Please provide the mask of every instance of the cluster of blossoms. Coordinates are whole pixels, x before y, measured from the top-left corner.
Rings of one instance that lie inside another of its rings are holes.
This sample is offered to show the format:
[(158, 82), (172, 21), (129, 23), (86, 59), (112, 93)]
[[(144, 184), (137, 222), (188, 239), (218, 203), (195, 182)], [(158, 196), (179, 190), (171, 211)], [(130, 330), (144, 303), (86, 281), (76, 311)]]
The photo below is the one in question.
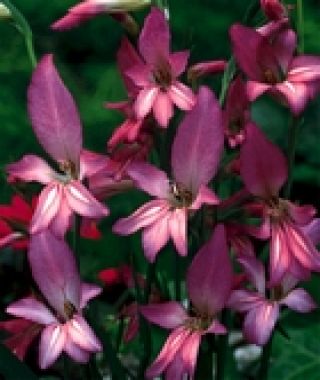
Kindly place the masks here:
[[(245, 340), (260, 346), (267, 344), (285, 307), (303, 314), (316, 309), (316, 304), (300, 283), (309, 279), (313, 272), (320, 272), (320, 255), (315, 246), (320, 240), (319, 222), (314, 206), (292, 203), (287, 185), (292, 173), (284, 154), (251, 119), (250, 104), (265, 93), (288, 108), (296, 121), (320, 89), (320, 57), (296, 54), (297, 34), (291, 27), (288, 10), (277, 0), (261, 0), (261, 8), (269, 22), (256, 29), (240, 24), (231, 25), (230, 38), (236, 66), (231, 75), (225, 60), (198, 63), (188, 68), (189, 51), (171, 52), (169, 24), (164, 11), (154, 6), (147, 16), (135, 44), (124, 38), (117, 54), (117, 62), (128, 96), (126, 100), (105, 105), (107, 109), (121, 111), (125, 121), (116, 128), (107, 143), (107, 152), (99, 154), (83, 149), (81, 124), (73, 98), (64, 85), (49, 54), (42, 58), (34, 71), (28, 93), (28, 109), (34, 133), (55, 167), (51, 168), (42, 158), (29, 154), (6, 166), (9, 183), (36, 182), (43, 185), (41, 192), (33, 196), (31, 202), (19, 195), (14, 195), (11, 204), (0, 206), (0, 246), (26, 250), (35, 288), (31, 294), (10, 304), (6, 311), (16, 319), (1, 322), (0, 327), (12, 334), (5, 342), (22, 360), (33, 340), (40, 335), (39, 365), (42, 370), (52, 366), (63, 351), (76, 362), (87, 363), (91, 354), (104, 350), (101, 343), (83, 316), (88, 301), (101, 293), (102, 288), (81, 281), (75, 253), (68, 246), (66, 237), (70, 231), (85, 238), (100, 238), (98, 222), (110, 213), (104, 202), (115, 194), (136, 188), (150, 195), (151, 199), (132, 214), (117, 220), (112, 233), (125, 236), (141, 231), (143, 252), (150, 266), (155, 266), (162, 249), (172, 240), (172, 255), (183, 256), (188, 264), (185, 280), (176, 278), (179, 288), (185, 282), (186, 295), (183, 303), (165, 296), (157, 283), (153, 284), (131, 266), (104, 269), (98, 276), (107, 288), (119, 284), (135, 295), (138, 289), (148, 294), (142, 303), (138, 296), (124, 306), (117, 317), (130, 319), (123, 339), (128, 342), (141, 332), (141, 322), (154, 324), (171, 331), (161, 351), (145, 372), (145, 378), (152, 379), (164, 373), (167, 380), (194, 378), (200, 344), (207, 334), (223, 335), (228, 333), (228, 326), (220, 319), (223, 311), (239, 314)], [(53, 24), (55, 31), (71, 28), (101, 13), (109, 13), (126, 26), (135, 22), (127, 12), (149, 5), (150, 1), (85, 0), (71, 9), (65, 17)], [(199, 77), (222, 74), (229, 75), (229, 85), (225, 100), (219, 103), (212, 89), (206, 86), (197, 87)], [(160, 134), (171, 149), (170, 169), (151, 164), (151, 151), (161, 157)], [(222, 200), (218, 188), (224, 178), (238, 179), (239, 187)], [(255, 251), (261, 239), (269, 249), (266, 257)], [(174, 125), (174, 115), (183, 110), (183, 117), (178, 126)], [(193, 88), (183, 82), (186, 71), (194, 84)], [(177, 127), (172, 140), (166, 130)], [(196, 243), (190, 237), (198, 228)]]

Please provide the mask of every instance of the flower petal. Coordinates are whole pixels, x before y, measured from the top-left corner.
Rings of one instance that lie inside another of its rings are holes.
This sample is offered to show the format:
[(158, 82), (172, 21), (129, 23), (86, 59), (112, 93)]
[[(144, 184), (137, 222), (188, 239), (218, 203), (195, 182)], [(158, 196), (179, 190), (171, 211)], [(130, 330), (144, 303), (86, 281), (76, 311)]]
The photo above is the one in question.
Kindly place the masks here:
[(6, 312), (17, 317), (19, 317), (38, 323), (42, 325), (48, 325), (57, 321), (56, 319), (50, 311), (45, 305), (34, 298), (28, 297), (29, 298), (24, 298), (15, 302), (11, 304), (7, 307)]
[(146, 162), (134, 162), (129, 165), (127, 169), (127, 173), (133, 180), (136, 186), (151, 195), (160, 198), (167, 199), (170, 189), (169, 180), (166, 173), (154, 166)]
[(308, 313), (312, 311), (318, 307), (311, 297), (304, 289), (300, 288), (291, 291), (285, 298), (281, 300), (280, 304), (288, 306), (291, 309), (301, 313)]
[(78, 168), (80, 156), (80, 152), (82, 148), (82, 133), (81, 124), (76, 106), (71, 95), (63, 83), (53, 63), (53, 55), (45, 55), (38, 65), (33, 74), (32, 81), (28, 93), (29, 112), (34, 131), (41, 145), (49, 155), (58, 162), (71, 162)]
[(230, 259), (228, 255), (228, 250), (225, 233), (223, 225), (218, 225), (214, 231), (212, 236), (208, 243), (203, 246), (196, 255), (189, 268), (187, 275), (187, 288), (190, 299), (197, 311), (210, 316), (215, 315), (224, 307), (231, 292), (233, 275)]
[(160, 90), (158, 87), (154, 86), (150, 87), (148, 87), (141, 90), (138, 95), (135, 102), (134, 107), (134, 109), (138, 119), (142, 119), (148, 115), (152, 108), (156, 98), (157, 97)]
[(160, 91), (159, 91), (155, 100), (153, 104), (153, 113), (155, 118), (161, 127), (165, 128), (168, 126), (169, 122), (173, 115), (173, 105), (172, 101), (170, 97), (166, 92)]
[(163, 11), (158, 8), (153, 7), (151, 11), (145, 20), (143, 28), (140, 34), (138, 45), (141, 54), (148, 64), (152, 64), (156, 63), (160, 58), (166, 58), (169, 56), (170, 42), (170, 30)]
[(78, 181), (73, 181), (64, 187), (64, 193), (68, 204), (71, 209), (80, 215), (91, 218), (101, 218), (109, 215), (109, 209), (101, 203)]
[(62, 352), (66, 341), (66, 333), (63, 326), (56, 323), (48, 326), (44, 329), (41, 335), (39, 351), (39, 365), (41, 369), (46, 369), (52, 365), (56, 360)]
[(65, 316), (65, 302), (70, 302), (78, 311), (80, 304), (80, 279), (75, 259), (73, 254), (66, 243), (61, 239), (54, 236), (49, 230), (32, 236), (28, 256), (31, 267), (32, 274), (35, 281), (43, 294), (49, 303), (61, 316)]
[(221, 157), (224, 140), (224, 135), (222, 123), (222, 113), (218, 102), (211, 91), (207, 87), (202, 87), (199, 92), (197, 104), (185, 117), (183, 121), (180, 125), (173, 143), (172, 152), (172, 165), (174, 177), (177, 182), (182, 184), (196, 194), (201, 185), (206, 185), (214, 175), (216, 171)]
[(91, 328), (84, 319), (83, 317), (77, 314), (73, 316), (71, 320), (67, 322), (66, 326), (68, 335), (73, 342), (78, 345), (81, 349), (86, 350), (92, 352), (98, 352), (102, 350), (102, 346), (100, 342), (96, 336)]
[(128, 235), (133, 233), (137, 231), (142, 228), (146, 227), (165, 217), (169, 209), (169, 205), (167, 201), (161, 200), (153, 200), (148, 202), (137, 210), (131, 215), (129, 217), (118, 220), (113, 227), (113, 232), (122, 235)]
[(246, 139), (241, 148), (240, 155), (240, 173), (246, 187), (251, 194), (263, 197), (268, 197), (277, 195), (287, 178), (287, 165), (285, 157), (278, 147), (268, 140), (260, 129), (254, 123), (249, 123), (246, 130), (247, 132)]
[(81, 292), (80, 299), (80, 309), (83, 309), (91, 299), (96, 297), (101, 294), (102, 290), (102, 288), (96, 285), (82, 282), (81, 284), (80, 291)]
[(139, 309), (142, 314), (148, 321), (161, 327), (167, 329), (174, 329), (182, 325), (188, 317), (186, 310), (177, 302), (172, 301), (164, 303), (156, 304), (151, 304), (142, 306), (141, 305)]
[(246, 340), (251, 343), (256, 344), (261, 346), (267, 343), (273, 330), (279, 316), (279, 307), (277, 303), (271, 303), (266, 301), (266, 302), (255, 308), (249, 311), (245, 318), (243, 329), (244, 335)]
[(82, 349), (69, 338), (67, 338), (64, 347), (64, 351), (75, 361), (82, 364), (86, 364), (89, 360), (90, 356), (90, 352), (87, 351)]
[(176, 81), (169, 87), (168, 92), (168, 94), (170, 97), (173, 103), (180, 109), (186, 111), (190, 111), (194, 106), (196, 102), (196, 97), (192, 90), (181, 82)]
[(20, 180), (24, 181), (29, 182), (35, 181), (43, 184), (47, 184), (52, 181), (54, 176), (54, 172), (44, 160), (34, 155), (25, 155), (20, 161), (10, 164), (6, 166), (6, 171), (9, 176), (9, 182)]
[(186, 50), (187, 51), (182, 51), (170, 54), (170, 55), (169, 59), (173, 74), (176, 77), (180, 76), (185, 70), (187, 65), (190, 53), (190, 52)]
[(30, 225), (30, 233), (35, 234), (44, 230), (48, 228), (49, 225), (56, 216), (59, 211), (63, 198), (63, 186), (58, 183), (52, 182), (44, 188), (41, 192), (39, 196), (37, 205), (33, 216)]
[(284, 99), (288, 105), (294, 116), (298, 116), (304, 109), (306, 105), (310, 98), (312, 98), (313, 88), (304, 83), (300, 83), (290, 82), (288, 80), (283, 82), (276, 85), (276, 89)]
[(173, 241), (176, 249), (181, 256), (186, 256), (188, 251), (187, 242), (187, 210), (184, 208), (180, 209), (176, 209), (172, 211), (169, 219), (168, 220), (168, 225), (170, 234)]

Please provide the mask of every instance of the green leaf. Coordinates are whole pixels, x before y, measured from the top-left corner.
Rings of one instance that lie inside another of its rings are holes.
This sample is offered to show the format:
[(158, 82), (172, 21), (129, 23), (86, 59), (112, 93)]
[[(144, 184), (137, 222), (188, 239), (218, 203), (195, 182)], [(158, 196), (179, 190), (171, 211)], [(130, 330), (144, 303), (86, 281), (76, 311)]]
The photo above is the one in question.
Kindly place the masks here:
[(6, 380), (15, 380), (19, 379), (28, 380), (38, 380), (37, 376), (22, 362), (6, 347), (2, 344), (0, 344), (0, 373), (4, 376)]

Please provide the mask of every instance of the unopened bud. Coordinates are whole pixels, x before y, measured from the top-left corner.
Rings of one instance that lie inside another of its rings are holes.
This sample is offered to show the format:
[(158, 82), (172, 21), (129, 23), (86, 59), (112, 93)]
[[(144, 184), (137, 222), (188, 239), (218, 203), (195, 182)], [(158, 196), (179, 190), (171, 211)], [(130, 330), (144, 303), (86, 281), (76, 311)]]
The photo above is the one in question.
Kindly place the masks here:
[(151, 5), (151, 0), (96, 0), (95, 2), (96, 4), (100, 4), (104, 6), (108, 12), (127, 12), (136, 10)]

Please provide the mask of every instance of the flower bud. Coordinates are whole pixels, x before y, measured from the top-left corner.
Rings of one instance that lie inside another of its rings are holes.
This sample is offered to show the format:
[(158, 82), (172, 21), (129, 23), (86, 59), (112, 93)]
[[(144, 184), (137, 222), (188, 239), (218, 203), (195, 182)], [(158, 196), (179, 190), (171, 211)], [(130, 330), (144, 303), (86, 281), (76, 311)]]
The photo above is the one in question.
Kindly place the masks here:
[(100, 4), (105, 7), (105, 9), (109, 12), (127, 12), (132, 11), (151, 5), (151, 0), (97, 0), (93, 1), (97, 4)]

